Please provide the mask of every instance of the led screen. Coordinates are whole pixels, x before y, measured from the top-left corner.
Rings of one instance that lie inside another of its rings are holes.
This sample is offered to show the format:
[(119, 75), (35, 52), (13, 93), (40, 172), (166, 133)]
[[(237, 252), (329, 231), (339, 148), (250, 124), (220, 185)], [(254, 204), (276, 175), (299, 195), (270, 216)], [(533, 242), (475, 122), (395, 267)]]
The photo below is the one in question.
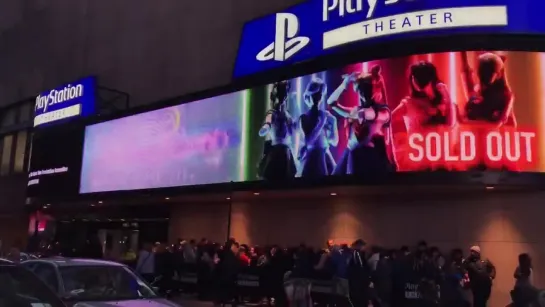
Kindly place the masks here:
[(54, 200), (78, 196), (80, 171), (82, 160), (82, 153), (81, 149), (83, 144), (84, 130), (82, 126), (74, 126), (60, 125), (62, 126), (51, 127), (34, 131), (32, 142), (32, 146), (27, 192), (27, 197), (38, 197), (44, 200)]
[(80, 193), (156, 188), (256, 180), (280, 180), (295, 177), (315, 177), (331, 175), (351, 175), (371, 178), (399, 171), (435, 171), (500, 170), (540, 172), (544, 170), (542, 124), (545, 113), (545, 53), (481, 51), (424, 54), (358, 63), (314, 74), (195, 102), (183, 104), (86, 127)]

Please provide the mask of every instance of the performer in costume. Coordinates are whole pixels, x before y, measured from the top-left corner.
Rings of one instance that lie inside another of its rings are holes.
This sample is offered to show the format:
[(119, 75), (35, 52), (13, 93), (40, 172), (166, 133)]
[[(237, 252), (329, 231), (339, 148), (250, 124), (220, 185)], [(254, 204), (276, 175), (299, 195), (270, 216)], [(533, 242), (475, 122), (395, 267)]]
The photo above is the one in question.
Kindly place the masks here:
[(402, 99), (400, 103), (392, 112), (392, 120), (402, 117), (404, 121), (407, 133), (421, 132), (423, 128), (436, 126), (453, 127), (457, 124), (457, 110), (456, 105), (452, 102), (451, 97), (446, 85), (439, 80), (438, 74), (435, 65), (430, 62), (424, 61), (411, 65), (409, 78), (410, 90), (410, 95)]
[[(391, 136), (389, 127), (391, 116), (391, 112), (386, 103), (385, 86), (380, 70), (380, 66), (374, 66), (369, 74), (354, 73), (346, 76), (341, 84), (329, 97), (328, 103), (338, 115), (348, 120), (349, 138), (347, 147), (336, 167), (334, 173), (338, 175), (349, 174), (374, 177), (393, 172), (396, 168), (391, 150), (390, 142)], [(358, 107), (347, 107), (340, 104), (339, 99), (341, 95), (351, 83), (354, 91), (358, 93), (359, 103)]]
[[(452, 101), (447, 86), (439, 79), (437, 69), (433, 63), (426, 61), (421, 61), (411, 65), (409, 77), (410, 95), (402, 99), (398, 106), (392, 112), (392, 122), (394, 123), (399, 119), (403, 119), (406, 134), (430, 132), (426, 130), (432, 128), (434, 132), (438, 132), (442, 129), (449, 132), (450, 138), (449, 143), (453, 152), (456, 152), (458, 135), (457, 134), (458, 110), (456, 104)], [(397, 155), (395, 160), (403, 165), (403, 158), (407, 156), (403, 149), (407, 146), (399, 146), (392, 151)]]
[(465, 107), (465, 121), (470, 122), (475, 121), (493, 124), (498, 127), (505, 126), (516, 127), (517, 123), (513, 108), (514, 100), (514, 96), (509, 86), (505, 73), (505, 59), (494, 53), (487, 53), (481, 54), (478, 58), (478, 63), (477, 74), (478, 84), (475, 83), (474, 71), (469, 63), (467, 52), (462, 52), (463, 68), (463, 77), (466, 87), (466, 93), (468, 101)]
[(311, 109), (299, 117), (299, 128), (304, 136), (304, 144), (300, 151), (299, 158), (301, 162), (301, 177), (314, 177), (328, 175), (332, 173), (335, 167), (335, 162), (329, 148), (331, 146), (337, 146), (339, 140), (337, 126), (337, 120), (326, 108), (325, 98), (327, 91), (327, 87), (323, 80), (314, 77), (309, 83), (303, 96), (305, 103)]
[(287, 109), (287, 102), (290, 90), (290, 85), (289, 81), (282, 81), (274, 84), (270, 96), (273, 107), (267, 112), (264, 123), (259, 131), (259, 136), (266, 138), (263, 155), (259, 167), (259, 174), (260, 178), (268, 180), (278, 180), (295, 177), (296, 172), (296, 168), (291, 149), (292, 137), (294, 130), (294, 123)]

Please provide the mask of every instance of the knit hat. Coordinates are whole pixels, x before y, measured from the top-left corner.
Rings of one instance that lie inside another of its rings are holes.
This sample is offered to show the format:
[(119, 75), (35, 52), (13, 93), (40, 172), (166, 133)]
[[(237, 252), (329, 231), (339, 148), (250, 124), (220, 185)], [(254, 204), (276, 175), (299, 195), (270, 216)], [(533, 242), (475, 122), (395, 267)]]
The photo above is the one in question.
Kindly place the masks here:
[(472, 246), (470, 249), (470, 251), (472, 251), (480, 254), (481, 252), (481, 250), (479, 246), (475, 245), (476, 246)]

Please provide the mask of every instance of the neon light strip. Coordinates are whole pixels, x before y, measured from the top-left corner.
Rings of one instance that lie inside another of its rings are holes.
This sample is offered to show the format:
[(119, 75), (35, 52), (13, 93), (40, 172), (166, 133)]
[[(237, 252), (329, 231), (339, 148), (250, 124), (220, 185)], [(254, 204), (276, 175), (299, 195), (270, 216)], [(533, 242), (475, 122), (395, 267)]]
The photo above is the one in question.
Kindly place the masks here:
[(449, 89), (452, 101), (457, 104), (458, 98), (457, 92), (458, 86), (458, 78), (456, 61), (457, 59), (457, 53), (454, 52), (450, 52), (449, 55)]
[(247, 133), (248, 125), (248, 104), (250, 100), (251, 93), (250, 90), (245, 90), (241, 92), (242, 98), (241, 96), (242, 103), (241, 114), (242, 120), (241, 129), (241, 133), (239, 161), (239, 181), (245, 181), (247, 178), (246, 161), (247, 157), (248, 145), (247, 147), (248, 141), (248, 131)]
[[(539, 112), (538, 114), (543, 114), (540, 116), (538, 116), (538, 124), (539, 132), (545, 131), (545, 121), (543, 120), (545, 117), (545, 53), (541, 53), (539, 57), (540, 63), (540, 74), (539, 78), (540, 92), (539, 98), (540, 96), (539, 107), (538, 106)], [(541, 172), (545, 171), (545, 159), (544, 155), (545, 151), (545, 133), (538, 133), (538, 139), (539, 157), (538, 155), (540, 161), (538, 170)]]
[[(302, 99), (302, 77), (298, 77), (296, 80), (295, 93), (296, 97), (295, 100), (296, 106), (296, 110), (297, 114), (294, 118), (294, 121), (298, 119), (302, 113), (302, 108), (301, 103)], [(295, 145), (293, 149), (294, 150), (293, 155), (297, 155), (299, 149), (300, 143), (300, 134), (298, 130), (296, 130), (295, 133)]]

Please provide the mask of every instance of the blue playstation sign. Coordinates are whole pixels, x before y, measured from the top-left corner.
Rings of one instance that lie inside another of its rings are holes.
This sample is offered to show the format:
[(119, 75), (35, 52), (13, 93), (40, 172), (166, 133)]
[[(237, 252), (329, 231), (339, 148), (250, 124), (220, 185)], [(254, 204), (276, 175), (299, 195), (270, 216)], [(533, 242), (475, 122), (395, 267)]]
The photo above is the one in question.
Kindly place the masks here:
[(545, 34), (545, 23), (542, 18), (545, 7), (545, 0), (309, 0), (279, 13), (248, 22), (244, 27), (234, 72), (235, 77), (241, 77), (307, 60), (323, 55), (332, 53), (341, 46), (358, 42), (362, 44), (389, 41), (398, 38), (407, 38), (464, 33), (479, 34)]
[(95, 111), (96, 85), (96, 77), (87, 77), (80, 80), (56, 88), (42, 93), (36, 97), (34, 117), (34, 127), (45, 126), (67, 120), (72, 118), (92, 115)]

